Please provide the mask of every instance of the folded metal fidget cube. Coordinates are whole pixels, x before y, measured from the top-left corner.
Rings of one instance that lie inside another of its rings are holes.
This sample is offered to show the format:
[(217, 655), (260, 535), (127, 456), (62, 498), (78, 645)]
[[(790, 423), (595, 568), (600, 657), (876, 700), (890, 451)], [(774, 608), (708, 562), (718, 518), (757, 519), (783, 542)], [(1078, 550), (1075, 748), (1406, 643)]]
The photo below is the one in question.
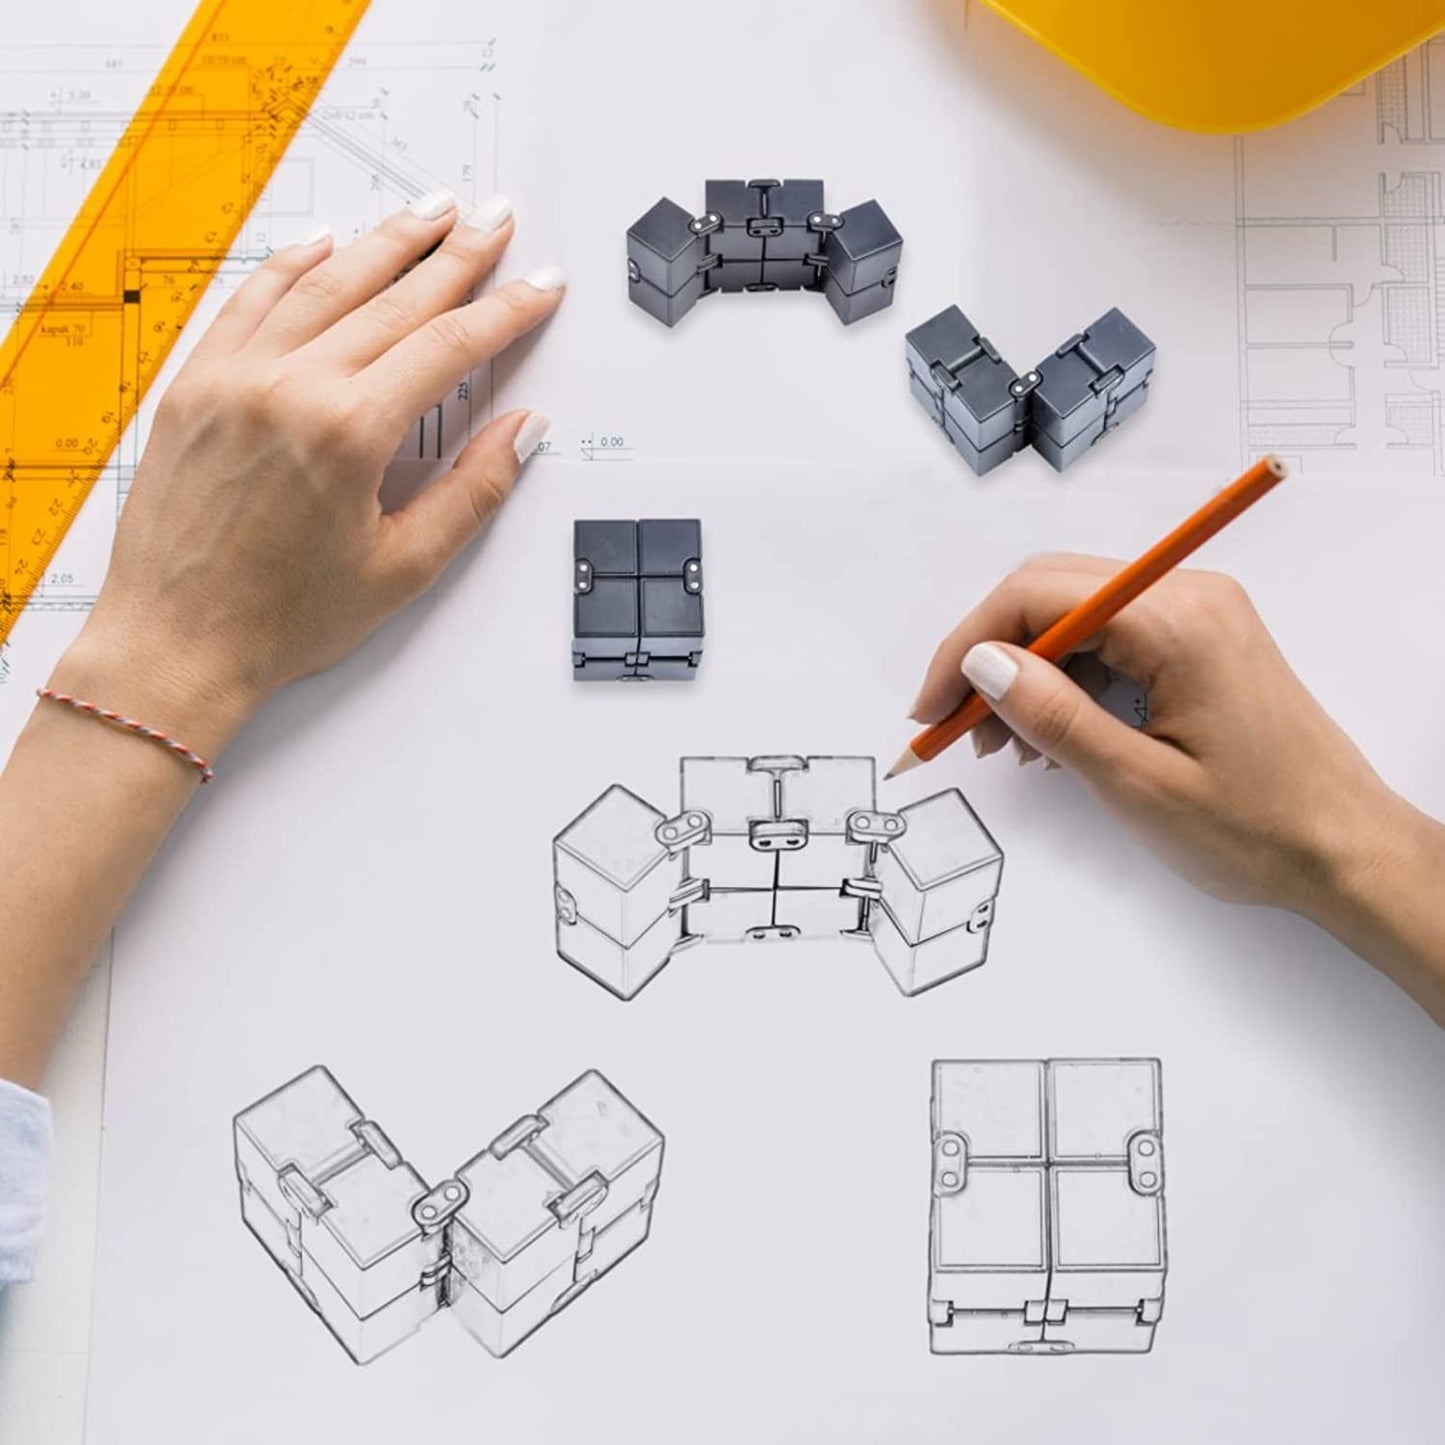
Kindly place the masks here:
[(1028, 444), (1060, 471), (1145, 403), (1154, 364), (1155, 346), (1117, 307), (1074, 336), (1028, 373), (1018, 374), (956, 306), (950, 306), (906, 334), (906, 354), (913, 394), (976, 474), (982, 475)]
[(1150, 1350), (1163, 1307), (1166, 1255), (1160, 1066), (1155, 1059), (947, 1061), (933, 1065), (929, 1305), (931, 1347), (935, 1353), (1135, 1353)]
[(580, 680), (650, 679), (689, 680), (695, 678), (702, 659), (704, 635), (701, 527), (698, 519), (578, 520), (574, 523), (573, 676)]
[(912, 995), (984, 963), (1004, 857), (959, 790), (949, 790), (889, 813), (877, 811), (874, 761), (865, 757), (691, 757), (680, 760), (680, 812), (665, 813), (619, 784), (608, 789), (553, 839), (558, 954), (623, 999), (631, 999), (678, 951), (705, 940), (738, 942), (830, 937), (869, 942), (903, 993)]
[(891, 304), (903, 241), (878, 202), (870, 200), (837, 214), (825, 210), (823, 181), (814, 179), (706, 181), (704, 214), (695, 217), (667, 197), (659, 201), (631, 226), (626, 236), (630, 299), (670, 327), (705, 294), (716, 291), (820, 290), (846, 325)]
[(323, 1066), (313, 1067), (241, 1112), (234, 1120), (234, 1146), (243, 1220), (356, 1363), (368, 1363), (446, 1308), (494, 1355), (503, 1356), (647, 1237), (660, 1176), (664, 1137), (601, 1074), (589, 1070), (532, 1114), (518, 1120), (448, 1179), (431, 1188)]

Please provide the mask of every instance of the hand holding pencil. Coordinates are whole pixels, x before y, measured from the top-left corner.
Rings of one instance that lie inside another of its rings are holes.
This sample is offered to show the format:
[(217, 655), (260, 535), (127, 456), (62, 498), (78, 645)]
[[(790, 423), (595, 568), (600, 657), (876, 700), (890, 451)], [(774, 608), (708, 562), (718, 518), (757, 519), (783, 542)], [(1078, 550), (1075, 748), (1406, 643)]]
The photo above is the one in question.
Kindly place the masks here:
[[(1268, 454), (1147, 551), (1050, 624), (1027, 645), (1030, 652), (1050, 662), (1058, 662), (1089, 639), (1116, 614), (1284, 479), (1288, 471), (1280, 459)], [(927, 727), (897, 759), (885, 777), (892, 778), (930, 760), (982, 722), (990, 712), (989, 705), (1005, 675), (999, 662), (990, 667), (985, 653), (974, 693), (963, 700), (950, 714)]]

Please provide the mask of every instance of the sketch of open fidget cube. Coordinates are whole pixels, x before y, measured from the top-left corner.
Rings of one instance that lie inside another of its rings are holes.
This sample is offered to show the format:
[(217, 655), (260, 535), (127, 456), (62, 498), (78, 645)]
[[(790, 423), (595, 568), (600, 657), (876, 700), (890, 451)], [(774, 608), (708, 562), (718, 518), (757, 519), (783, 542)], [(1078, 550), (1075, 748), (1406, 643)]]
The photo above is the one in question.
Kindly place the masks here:
[(368, 1119), (323, 1066), (309, 1069), (235, 1116), (234, 1145), (243, 1220), (356, 1363), (366, 1363), (412, 1334), (436, 1313), (447, 1308), (491, 1354), (503, 1356), (648, 1237), (661, 1168), (664, 1138), (601, 1074), (591, 1070), (498, 1136), (451, 1177), (430, 1188), (375, 1122)]
[(877, 810), (874, 760), (866, 757), (688, 757), (681, 760), (681, 811), (668, 814), (618, 784), (607, 789), (553, 840), (558, 955), (623, 999), (630, 999), (682, 949), (700, 942), (835, 938), (869, 942), (902, 992), (911, 996), (985, 962), (1004, 855), (960, 792), (953, 788), (887, 813)]
[(928, 1309), (934, 1353), (1136, 1353), (1150, 1350), (1163, 1305), (1166, 1260), (1160, 1064), (1152, 1059), (934, 1061), (932, 1101), (932, 1183)]

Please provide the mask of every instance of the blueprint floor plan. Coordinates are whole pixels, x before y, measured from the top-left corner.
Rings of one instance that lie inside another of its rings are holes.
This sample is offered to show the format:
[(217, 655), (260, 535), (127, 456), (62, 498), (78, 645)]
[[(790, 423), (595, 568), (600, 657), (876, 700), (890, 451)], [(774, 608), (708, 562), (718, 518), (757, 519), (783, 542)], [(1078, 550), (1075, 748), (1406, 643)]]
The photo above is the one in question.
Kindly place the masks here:
[[(1441, 36), (1294, 125), (1237, 140), (1238, 290), (1242, 450), (1252, 456), (1270, 449), (1287, 455), (1305, 475), (1373, 471), (1445, 477), (1445, 38)], [(1326, 156), (1330, 164), (1305, 164), (1309, 158)]]

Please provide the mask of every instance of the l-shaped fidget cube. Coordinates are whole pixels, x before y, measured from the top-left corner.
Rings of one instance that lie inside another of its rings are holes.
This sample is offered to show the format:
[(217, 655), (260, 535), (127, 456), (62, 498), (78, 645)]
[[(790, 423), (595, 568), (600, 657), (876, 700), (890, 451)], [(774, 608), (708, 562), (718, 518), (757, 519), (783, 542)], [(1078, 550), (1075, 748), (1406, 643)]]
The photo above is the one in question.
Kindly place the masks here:
[(1155, 346), (1117, 307), (1071, 338), (1029, 372), (1019, 375), (958, 308), (952, 305), (906, 334), (906, 354), (913, 394), (976, 474), (982, 475), (1030, 444), (1057, 470), (1063, 469), (1145, 403), (1154, 366)]
[(953, 788), (887, 813), (876, 810), (874, 761), (866, 757), (786, 757), (691, 757), (681, 759), (681, 810), (667, 814), (620, 785), (612, 785), (554, 838), (556, 935), (558, 955), (623, 999), (631, 999), (680, 950), (702, 941), (754, 941), (833, 937), (868, 941), (902, 992), (910, 996), (984, 963), (1003, 863), (1002, 851), (959, 791)]
[(647, 1238), (663, 1157), (663, 1135), (600, 1074), (590, 1070), (501, 1134), (449, 1178), (432, 1188), (323, 1067), (316, 1065), (248, 1107), (234, 1120), (234, 1146), (243, 1220), (356, 1363), (366, 1363), (418, 1330), (431, 1316), (447, 1308), (490, 1353), (503, 1356)]

